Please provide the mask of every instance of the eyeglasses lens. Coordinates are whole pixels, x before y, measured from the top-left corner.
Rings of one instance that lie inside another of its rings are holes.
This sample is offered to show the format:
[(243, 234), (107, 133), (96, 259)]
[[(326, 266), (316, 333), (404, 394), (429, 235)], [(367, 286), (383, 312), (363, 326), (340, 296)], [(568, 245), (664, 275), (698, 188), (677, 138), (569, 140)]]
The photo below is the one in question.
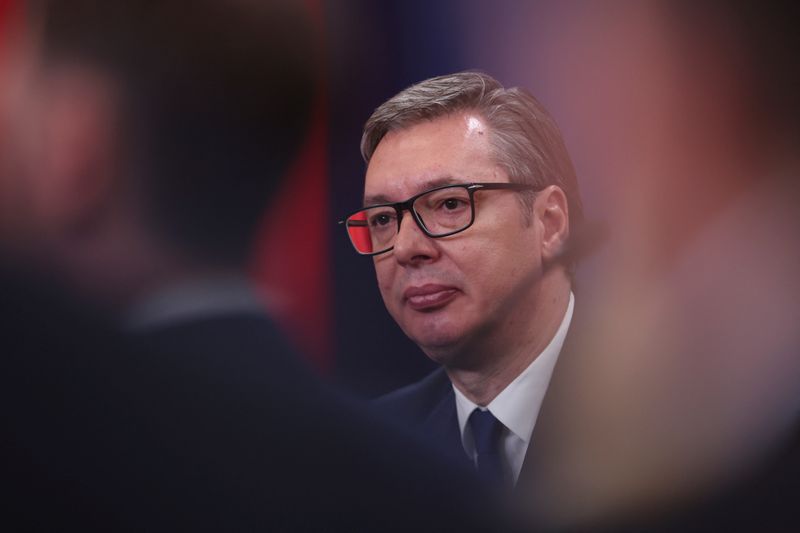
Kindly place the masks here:
[[(441, 236), (459, 231), (471, 225), (473, 211), (469, 192), (465, 187), (456, 186), (431, 191), (416, 198), (413, 204), (414, 211), (427, 232), (432, 237)], [(379, 206), (364, 209), (350, 216), (345, 223), (351, 241), (358, 252), (364, 254), (380, 253), (393, 247), (398, 230), (397, 212), (394, 206)]]

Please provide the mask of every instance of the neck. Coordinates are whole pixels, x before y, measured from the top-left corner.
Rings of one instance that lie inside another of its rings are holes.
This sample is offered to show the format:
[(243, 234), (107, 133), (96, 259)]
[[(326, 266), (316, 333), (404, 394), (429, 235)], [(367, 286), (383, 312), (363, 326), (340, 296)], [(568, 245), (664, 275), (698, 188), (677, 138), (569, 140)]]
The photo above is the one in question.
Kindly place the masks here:
[[(545, 279), (535, 305), (525, 313), (519, 313), (487, 335), (479, 335), (480, 340), (450, 359), (456, 361), (472, 361), (470, 365), (446, 366), (445, 370), (453, 383), (468, 399), (480, 406), (486, 406), (532, 363), (544, 350), (554, 337), (563, 320), (568, 307), (570, 294), (570, 282), (566, 274), (560, 269), (556, 272), (551, 272), (551, 279)], [(517, 320), (519, 316), (527, 316), (527, 320)]]

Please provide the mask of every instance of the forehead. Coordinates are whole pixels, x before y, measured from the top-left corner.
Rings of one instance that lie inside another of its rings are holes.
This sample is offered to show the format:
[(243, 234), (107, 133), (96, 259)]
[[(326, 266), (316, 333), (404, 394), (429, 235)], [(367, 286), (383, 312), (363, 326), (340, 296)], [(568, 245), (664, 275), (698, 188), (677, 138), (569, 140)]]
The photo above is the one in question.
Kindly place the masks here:
[(477, 181), (508, 181), (503, 171), (492, 161), (488, 125), (479, 115), (471, 113), (459, 113), (419, 123), (409, 127), (387, 133), (378, 145), (370, 161), (366, 174), (364, 199), (366, 205), (388, 201), (400, 201), (430, 188), (447, 183), (461, 183)]

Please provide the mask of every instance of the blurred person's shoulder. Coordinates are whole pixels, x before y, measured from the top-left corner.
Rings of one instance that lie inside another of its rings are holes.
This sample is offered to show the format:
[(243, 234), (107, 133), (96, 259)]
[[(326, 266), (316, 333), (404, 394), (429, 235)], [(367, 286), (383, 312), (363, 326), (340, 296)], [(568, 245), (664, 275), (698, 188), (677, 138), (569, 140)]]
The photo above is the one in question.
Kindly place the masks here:
[[(8, 350), (5, 355), (8, 362), (12, 353), (24, 352), (28, 358), (34, 355), (40, 358), (40, 364), (43, 359), (79, 364), (81, 358), (99, 354), (102, 344), (119, 342), (120, 338), (114, 324), (102, 310), (94, 306), (78, 292), (68, 288), (56, 277), (44, 270), (33, 267), (25, 268), (17, 264), (5, 262), (0, 258), (0, 315), (4, 333), (0, 342)], [(63, 359), (67, 355), (73, 356), (71, 361)], [(25, 364), (21, 358), (17, 363)], [(31, 359), (27, 364), (35, 364)]]

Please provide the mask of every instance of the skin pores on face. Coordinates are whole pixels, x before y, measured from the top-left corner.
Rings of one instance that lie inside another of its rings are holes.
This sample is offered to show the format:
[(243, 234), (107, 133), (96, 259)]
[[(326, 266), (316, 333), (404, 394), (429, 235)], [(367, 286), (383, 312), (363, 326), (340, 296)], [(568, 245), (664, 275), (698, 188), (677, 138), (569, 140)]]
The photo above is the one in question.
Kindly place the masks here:
[[(476, 191), (475, 198), (476, 216), (474, 224), (464, 232), (438, 239), (429, 238), (418, 228), (408, 213), (404, 213), (393, 251), (374, 257), (378, 285), (387, 309), (406, 334), (437, 362), (454, 367), (476, 365), (493, 351), (511, 349), (525, 341), (531, 318), (537, 315), (537, 296), (542, 276), (541, 225), (536, 222), (526, 223), (519, 196), (510, 190)], [(509, 182), (507, 174), (492, 161), (488, 128), (482, 118), (474, 114), (461, 113), (439, 118), (389, 133), (381, 140), (369, 164), (365, 186), (365, 204), (403, 201), (416, 194), (445, 183)]]

